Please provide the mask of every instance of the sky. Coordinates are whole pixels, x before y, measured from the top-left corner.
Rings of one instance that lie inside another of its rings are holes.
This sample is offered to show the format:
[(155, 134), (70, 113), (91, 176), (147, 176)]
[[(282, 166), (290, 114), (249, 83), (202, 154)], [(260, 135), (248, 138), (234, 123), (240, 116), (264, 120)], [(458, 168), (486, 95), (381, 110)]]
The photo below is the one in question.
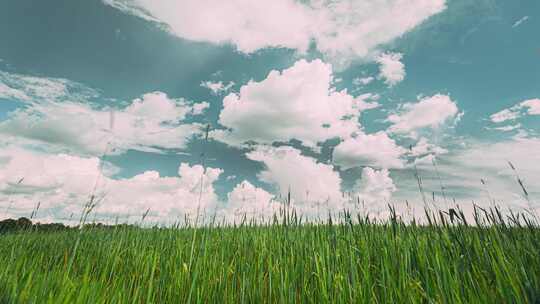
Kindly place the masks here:
[(66, 1), (11, 0), (0, 3), (0, 218), (28, 216), (36, 209), (35, 219), (44, 222), (76, 222), (89, 199), (94, 196), (93, 220), (108, 222), (114, 220), (137, 222), (145, 212), (149, 222), (172, 223), (198, 213), (234, 221), (246, 217), (267, 217), (280, 210), (286, 197), (297, 211), (308, 218), (349, 209), (380, 218), (387, 216), (390, 203), (404, 216), (421, 216), (425, 207), (444, 209), (457, 205), (470, 215), (473, 204), (489, 207), (495, 204), (509, 210), (537, 212), (540, 194), (540, 10), (540, 2), (533, 0), (506, 1), (498, 0), (285, 0), (263, 1), (239, 0), (108, 0)]

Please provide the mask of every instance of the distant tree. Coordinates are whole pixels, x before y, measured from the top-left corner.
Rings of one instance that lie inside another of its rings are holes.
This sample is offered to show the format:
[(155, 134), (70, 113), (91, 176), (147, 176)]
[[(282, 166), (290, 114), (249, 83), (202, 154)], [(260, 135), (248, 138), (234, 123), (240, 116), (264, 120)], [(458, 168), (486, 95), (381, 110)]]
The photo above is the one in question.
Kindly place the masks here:
[(23, 229), (32, 227), (32, 225), (33, 225), (31, 220), (25, 217), (22, 217), (17, 220), (17, 226), (19, 229)]
[(4, 233), (16, 230), (17, 225), (17, 221), (13, 219), (5, 219), (7, 220), (0, 221), (0, 233)]
[[(34, 224), (29, 218), (22, 217), (18, 219), (8, 219), (0, 221), (0, 234), (9, 233), (9, 232), (26, 231), (30, 230), (40, 232), (47, 232), (64, 231), (74, 229), (78, 229), (78, 226), (73, 227), (67, 226), (61, 223), (46, 223), (48, 224), (36, 223)], [(84, 230), (99, 229), (103, 230), (110, 229), (125, 229), (134, 228), (135, 226), (130, 224), (126, 224), (108, 225), (101, 223), (91, 223), (84, 226)]]

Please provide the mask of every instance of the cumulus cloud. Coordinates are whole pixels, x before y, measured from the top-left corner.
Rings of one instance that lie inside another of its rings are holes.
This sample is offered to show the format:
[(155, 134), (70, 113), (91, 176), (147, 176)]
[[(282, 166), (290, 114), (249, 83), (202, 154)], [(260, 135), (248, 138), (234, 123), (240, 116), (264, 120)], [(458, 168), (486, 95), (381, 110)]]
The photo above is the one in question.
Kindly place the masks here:
[[(219, 199), (215, 190), (215, 185), (224, 171), (218, 168), (204, 168), (199, 165), (180, 164), (177, 176), (163, 177), (156, 171), (147, 171), (129, 178), (113, 178), (110, 173), (118, 171), (96, 157), (84, 157), (65, 154), (51, 154), (10, 146), (0, 151), (0, 198), (9, 205), (3, 206), (1, 217), (15, 217), (28, 215), (39, 201), (41, 205), (37, 221), (59, 221), (77, 224), (85, 204), (93, 194), (97, 203), (89, 220), (114, 222), (116, 218), (120, 221), (140, 222), (142, 214), (149, 210), (147, 221), (172, 224), (187, 217), (193, 219), (199, 210), (202, 222), (211, 220), (214, 215), (229, 222), (238, 222), (245, 217), (249, 220), (267, 219), (284, 208), (283, 202), (279, 202), (275, 195), (246, 181), (239, 183), (228, 193), (225, 201)], [(319, 163), (315, 159), (301, 155), (300, 151), (289, 147), (274, 148), (261, 147), (247, 156), (252, 159), (263, 162), (266, 168), (259, 176), (261, 180), (278, 186), (285, 196), (290, 188), (292, 201), (291, 207), (303, 215), (325, 214), (330, 210), (337, 213), (347, 206), (341, 192), (339, 175), (332, 166)], [(357, 189), (361, 198), (369, 201), (381, 198), (381, 194), (375, 194), (376, 189), (391, 190), (379, 174), (384, 171), (364, 172), (363, 183)]]
[(200, 86), (207, 88), (215, 95), (219, 95), (228, 91), (234, 86), (234, 82), (230, 81), (228, 84), (224, 84), (223, 81), (214, 82), (210, 81), (203, 81)]
[(102, 0), (107, 4), (122, 11), (159, 24), (175, 35), (185, 39), (221, 44), (228, 43), (233, 44), (240, 52), (251, 53), (267, 47), (295, 49), (300, 52), (306, 52), (312, 40), (321, 52), (335, 58), (344, 58), (365, 56), (377, 46), (387, 43), (413, 29), (430, 17), (443, 11), (446, 7), (445, 0), (398, 0), (386, 1), (366, 0), (362, 1), (348, 0), (337, 1), (319, 0), (304, 1), (284, 0), (275, 0), (270, 3), (266, 2), (243, 0), (224, 1), (212, 0), (187, 0), (183, 1), (167, 0), (162, 1), (142, 0)]
[[(110, 112), (114, 109), (97, 108), (88, 103), (66, 102), (54, 102), (36, 103), (9, 113), (8, 119), (0, 123), (0, 133), (18, 138), (23, 138), (57, 146), (68, 151), (81, 154), (99, 155), (105, 151), (106, 147), (115, 148), (115, 153), (120, 153), (129, 149), (158, 152), (162, 149), (179, 149), (184, 148), (188, 140), (194, 135), (200, 133), (201, 126), (196, 123), (184, 123), (185, 117), (202, 113), (208, 105), (207, 103), (193, 104), (183, 99), (171, 99), (166, 94), (159, 92), (144, 94), (141, 98), (133, 100), (131, 104), (123, 108), (114, 110), (113, 117)], [(114, 117), (114, 126), (110, 126)]]
[(255, 150), (246, 154), (247, 158), (256, 161), (261, 162), (265, 165), (265, 169), (257, 175), (259, 179), (269, 184), (277, 186), (280, 193), (286, 195), (290, 191), (291, 197), (294, 202), (298, 204), (309, 202), (324, 202), (328, 200), (330, 204), (339, 204), (341, 197), (341, 179), (338, 172), (334, 170), (333, 166), (318, 162), (316, 159), (302, 155), (300, 151), (291, 147), (260, 147)]
[(445, 123), (451, 121), (455, 122), (459, 119), (461, 115), (456, 103), (447, 95), (438, 94), (431, 96), (422, 98), (417, 103), (407, 103), (401, 106), (400, 110), (396, 113), (389, 116), (387, 120), (392, 123), (389, 129), (390, 132), (398, 134), (407, 134), (413, 137), (416, 137), (416, 131), (426, 128), (430, 128), (432, 129), (440, 127)]
[(398, 146), (394, 140), (389, 137), (385, 132), (379, 132), (372, 134), (359, 134), (355, 137), (348, 138), (336, 146), (333, 151), (333, 161), (343, 169), (347, 169), (355, 167), (366, 166), (372, 166), (382, 168), (403, 168), (403, 162), (401, 158), (405, 151), (402, 147)]
[(260, 217), (267, 218), (275, 214), (278, 214), (283, 205), (275, 200), (275, 196), (264, 190), (253, 185), (247, 181), (243, 181), (235, 186), (232, 191), (227, 194), (227, 204), (224, 208), (225, 213), (228, 218), (236, 222), (241, 221), (244, 217), (249, 220), (252, 219), (257, 219)]
[(376, 58), (376, 62), (379, 63), (380, 67), (379, 78), (384, 80), (387, 85), (391, 87), (394, 86), (405, 79), (406, 72), (405, 71), (405, 65), (401, 61), (403, 55), (400, 53), (392, 53), (388, 52), (380, 55)]
[[(142, 214), (149, 210), (146, 222), (170, 224), (183, 220), (185, 216), (193, 220), (199, 210), (202, 222), (207, 222), (216, 216), (229, 222), (238, 222), (245, 218), (249, 220), (268, 219), (284, 208), (284, 204), (277, 199), (275, 195), (246, 181), (239, 183), (228, 193), (225, 201), (219, 199), (215, 190), (215, 185), (224, 171), (218, 168), (204, 168), (199, 165), (180, 164), (177, 176), (163, 177), (156, 171), (147, 171), (129, 178), (112, 178), (111, 173), (119, 168), (108, 168), (111, 164), (104, 163), (96, 157), (83, 157), (64, 154), (55, 155), (11, 146), (0, 151), (0, 199), (8, 204), (3, 207), (1, 217), (12, 217), (27, 216), (39, 201), (41, 206), (36, 219), (43, 222), (64, 222), (76, 224), (83, 211), (83, 207), (93, 194), (97, 205), (93, 210), (89, 220), (112, 222), (117, 219), (121, 222), (140, 222)], [(248, 155), (251, 159), (263, 162), (266, 168), (259, 176), (261, 180), (278, 186), (284, 195), (291, 190), (291, 207), (301, 214), (308, 216), (324, 215), (331, 211), (336, 213), (348, 207), (340, 189), (341, 179), (332, 166), (319, 163), (315, 159), (301, 155), (300, 151), (289, 147), (274, 148), (261, 147)], [(373, 203), (388, 196), (387, 192), (392, 190), (385, 175), (386, 170), (369, 172), (364, 170), (363, 181), (355, 188), (360, 198)], [(385, 192), (376, 193), (380, 188)]]
[[(146, 222), (172, 224), (187, 217), (193, 220), (199, 210), (202, 224), (216, 216), (229, 222), (238, 222), (244, 219), (268, 219), (284, 208), (284, 204), (277, 199), (275, 195), (246, 181), (237, 184), (227, 195), (226, 200), (220, 200), (215, 191), (215, 185), (224, 171), (218, 168), (204, 168), (199, 165), (180, 164), (177, 176), (163, 177), (156, 171), (147, 171), (129, 178), (114, 178), (109, 174), (119, 168), (110, 168), (96, 157), (83, 157), (64, 154), (51, 154), (10, 146), (0, 151), (0, 198), (7, 204), (2, 206), (1, 218), (27, 216), (40, 201), (40, 207), (36, 220), (43, 222), (62, 222), (77, 224), (86, 203), (94, 196), (96, 205), (88, 219), (109, 222), (140, 222), (143, 214), (148, 211)], [(291, 188), (291, 207), (301, 214), (308, 216), (324, 215), (328, 212), (339, 212), (344, 208), (350, 207), (341, 193), (339, 175), (331, 166), (320, 163), (314, 159), (301, 155), (300, 151), (287, 147), (276, 148), (262, 147), (248, 155), (254, 160), (263, 162), (266, 168), (259, 176), (264, 181), (277, 185), (285, 193)], [(387, 201), (393, 191), (393, 185), (386, 170), (364, 169), (361, 182), (355, 188), (358, 197), (376, 207), (375, 203)]]
[(366, 96), (354, 97), (348, 94), (346, 90), (337, 91), (331, 86), (333, 78), (331, 66), (319, 60), (310, 61), (300, 60), (291, 67), (281, 72), (275, 70), (270, 72), (265, 80), (259, 82), (251, 81), (242, 86), (238, 94), (229, 94), (223, 101), (224, 107), (219, 116), (219, 123), (228, 129), (224, 131), (213, 132), (216, 138), (232, 145), (240, 145), (246, 142), (268, 143), (277, 142), (286, 142), (292, 139), (301, 140), (306, 146), (314, 146), (318, 143), (337, 137), (347, 137), (354, 132), (358, 131), (360, 126), (358, 121), (361, 110), (377, 107), (377, 103), (363, 101)]
[(536, 98), (534, 99), (530, 99), (519, 103), (511, 107), (500, 111), (490, 116), (490, 120), (495, 123), (501, 123), (514, 120), (526, 115), (540, 115), (540, 99)]
[(97, 216), (108, 218), (132, 216), (139, 217), (149, 208), (153, 217), (162, 222), (178, 220), (184, 215), (194, 215), (200, 202), (201, 210), (215, 209), (218, 201), (213, 186), (223, 171), (216, 168), (205, 168), (199, 165), (180, 164), (177, 177), (161, 177), (157, 171), (148, 171), (131, 178), (115, 179), (108, 176), (98, 158), (94, 157), (82, 157), (63, 154), (54, 155), (41, 153), (14, 147), (3, 148), (0, 155), (0, 195), (4, 201), (13, 201), (9, 215), (20, 216), (30, 212), (37, 202), (41, 202), (40, 216), (53, 217), (57, 220), (75, 215), (75, 219), (79, 218), (84, 204), (88, 201), (91, 194), (96, 195), (98, 204), (95, 210)]
[(373, 205), (379, 207), (380, 209), (387, 208), (387, 205), (390, 201), (392, 195), (397, 189), (387, 169), (375, 170), (369, 167), (367, 167), (362, 169), (362, 174), (360, 179), (356, 184), (355, 189), (357, 189), (359, 198), (373, 206)]

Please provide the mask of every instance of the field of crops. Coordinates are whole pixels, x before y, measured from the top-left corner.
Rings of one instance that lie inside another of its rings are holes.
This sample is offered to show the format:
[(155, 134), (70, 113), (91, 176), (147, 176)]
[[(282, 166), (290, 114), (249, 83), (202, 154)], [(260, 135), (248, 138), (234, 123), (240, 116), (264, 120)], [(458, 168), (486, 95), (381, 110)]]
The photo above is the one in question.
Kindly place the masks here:
[(489, 225), (479, 225), (442, 223), (427, 225), (405, 225), (394, 219), (384, 223), (373, 223), (360, 219), (321, 224), (300, 224), (296, 220), (270, 225), (243, 225), (228, 227), (147, 229), (131, 227), (104, 229), (93, 228), (52, 232), (25, 231), (0, 235), (0, 303), (331, 303), (538, 303), (540, 299), (540, 230), (531, 223), (501, 222), (494, 215)]

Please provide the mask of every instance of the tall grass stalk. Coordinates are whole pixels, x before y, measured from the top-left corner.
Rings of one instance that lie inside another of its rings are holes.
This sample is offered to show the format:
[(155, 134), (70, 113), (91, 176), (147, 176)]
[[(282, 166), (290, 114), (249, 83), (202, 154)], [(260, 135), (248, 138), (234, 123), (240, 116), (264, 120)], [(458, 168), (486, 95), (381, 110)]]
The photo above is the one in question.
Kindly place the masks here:
[[(374, 220), (347, 211), (341, 212), (340, 217), (330, 216), (321, 224), (305, 222), (290, 209), (287, 221), (262, 223), (247, 218), (239, 225), (221, 225), (213, 222), (208, 226), (189, 226), (173, 228), (141, 228), (125, 226), (114, 229), (92, 229), (80, 236), (80, 252), (70, 263), (69, 252), (79, 235), (77, 230), (58, 232), (27, 231), (0, 236), (0, 291), (0, 302), (13, 303), (327, 303), (538, 303), (540, 296), (540, 230), (535, 220), (515, 214), (505, 215), (498, 209), (477, 209), (477, 218), (471, 225), (459, 210), (454, 215), (460, 219), (454, 224), (435, 216), (428, 221), (432, 224), (405, 224), (391, 205), (389, 221)], [(191, 254), (193, 229), (206, 236), (196, 240), (197, 255), (190, 270), (186, 262)]]

